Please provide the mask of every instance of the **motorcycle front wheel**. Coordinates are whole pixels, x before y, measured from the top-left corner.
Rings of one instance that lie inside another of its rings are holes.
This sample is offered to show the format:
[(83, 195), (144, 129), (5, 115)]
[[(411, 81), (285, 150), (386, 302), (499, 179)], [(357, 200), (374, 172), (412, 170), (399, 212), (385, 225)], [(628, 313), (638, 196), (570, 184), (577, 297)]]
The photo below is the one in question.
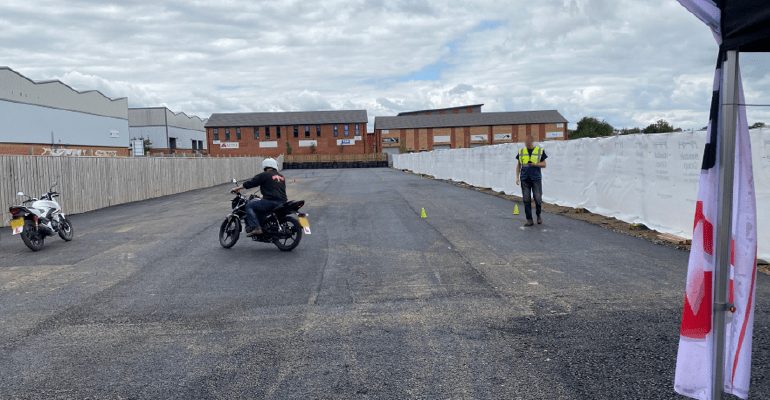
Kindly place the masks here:
[(280, 238), (275, 238), (273, 242), (281, 251), (291, 251), (298, 246), (302, 238), (303, 230), (298, 220), (291, 216), (287, 216), (280, 219), (279, 221), (284, 232), (284, 235)]
[(240, 237), (241, 229), (241, 224), (239, 218), (235, 217), (232, 217), (224, 220), (220, 228), (219, 239), (221, 246), (228, 249), (232, 247), (236, 244)]
[(71, 241), (74, 236), (74, 232), (70, 221), (62, 216), (59, 223), (60, 229), (58, 233), (61, 238), (66, 241)]
[(44, 245), (44, 238), (39, 232), (35, 226), (34, 222), (30, 220), (25, 221), (23, 230), (21, 234), (22, 239), (26, 246), (33, 251), (38, 251), (42, 249)]

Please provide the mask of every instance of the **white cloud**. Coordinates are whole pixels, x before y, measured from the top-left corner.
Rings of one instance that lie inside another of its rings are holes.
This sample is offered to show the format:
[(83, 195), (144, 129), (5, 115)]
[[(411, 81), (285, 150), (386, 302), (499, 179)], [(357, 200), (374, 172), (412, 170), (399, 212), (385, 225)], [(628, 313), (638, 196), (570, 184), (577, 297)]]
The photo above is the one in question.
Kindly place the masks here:
[[(35, 80), (58, 78), (80, 90), (97, 89), (112, 97), (128, 96), (131, 106), (169, 105), (172, 109), (206, 117), (214, 112), (366, 108), (372, 115), (390, 115), (406, 110), (484, 102), (486, 111), (557, 109), (574, 123), (584, 116), (598, 116), (619, 127), (640, 126), (664, 117), (683, 128), (699, 128), (706, 124), (717, 48), (708, 28), (674, 1), (589, 0), (499, 1), (418, 0), (298, 1), (277, 2), (244, 0), (141, 2), (111, 2), (79, 0), (9, 0), (0, 4), (0, 61)], [(769, 104), (770, 72), (767, 54), (743, 57), (747, 101)], [(436, 63), (445, 64), (435, 80), (399, 81)], [(770, 109), (751, 108), (748, 119), (770, 121)]]

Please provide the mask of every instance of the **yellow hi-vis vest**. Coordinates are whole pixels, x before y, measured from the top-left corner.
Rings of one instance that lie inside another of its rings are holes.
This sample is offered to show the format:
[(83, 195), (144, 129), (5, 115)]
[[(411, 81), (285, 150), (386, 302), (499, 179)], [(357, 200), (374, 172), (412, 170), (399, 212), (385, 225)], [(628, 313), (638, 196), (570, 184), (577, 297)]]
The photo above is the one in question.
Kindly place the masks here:
[(519, 150), (519, 160), (522, 165), (525, 166), (531, 161), (533, 163), (538, 163), (540, 158), (541, 151), (539, 147), (534, 147), (530, 156), (528, 149), (525, 147)]

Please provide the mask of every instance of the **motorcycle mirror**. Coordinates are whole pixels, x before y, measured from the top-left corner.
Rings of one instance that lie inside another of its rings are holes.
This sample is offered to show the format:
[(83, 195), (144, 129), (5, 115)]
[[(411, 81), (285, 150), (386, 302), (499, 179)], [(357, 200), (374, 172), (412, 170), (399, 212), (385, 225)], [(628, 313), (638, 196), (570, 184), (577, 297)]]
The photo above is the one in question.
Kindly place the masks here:
[(58, 182), (57, 181), (53, 181), (52, 183), (52, 187), (53, 187), (57, 186)]
[(23, 192), (19, 192), (18, 191), (17, 196), (24, 196), (24, 193)]

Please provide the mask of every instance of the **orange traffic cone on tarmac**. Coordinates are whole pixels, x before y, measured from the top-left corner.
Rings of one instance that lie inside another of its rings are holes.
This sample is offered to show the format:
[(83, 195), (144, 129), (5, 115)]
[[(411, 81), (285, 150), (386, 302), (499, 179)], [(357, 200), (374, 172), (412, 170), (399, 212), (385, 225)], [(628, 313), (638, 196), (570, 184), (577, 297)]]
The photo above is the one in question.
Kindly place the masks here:
[(513, 215), (519, 215), (518, 205), (516, 203), (513, 211)]
[(424, 219), (425, 218), (427, 218), (426, 213), (424, 208), (421, 209), (421, 213), (420, 217)]

